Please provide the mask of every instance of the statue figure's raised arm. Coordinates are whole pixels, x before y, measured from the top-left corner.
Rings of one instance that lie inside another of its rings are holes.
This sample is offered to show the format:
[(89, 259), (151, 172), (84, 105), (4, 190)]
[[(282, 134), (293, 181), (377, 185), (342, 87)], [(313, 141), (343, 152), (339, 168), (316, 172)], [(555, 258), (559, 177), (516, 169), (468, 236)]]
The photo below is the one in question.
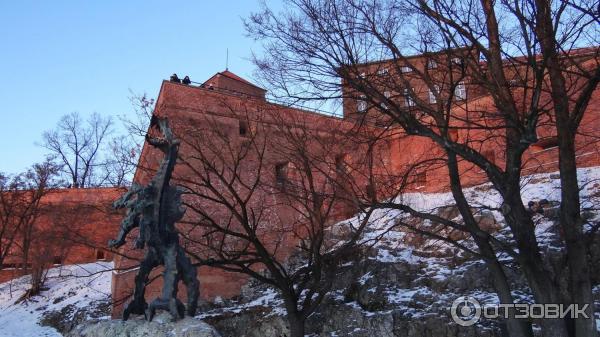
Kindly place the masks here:
[(125, 238), (132, 229), (139, 226), (141, 213), (136, 209), (137, 199), (132, 200), (132, 196), (137, 196), (143, 187), (140, 185), (134, 183), (129, 190), (113, 203), (113, 208), (117, 209), (128, 208), (127, 214), (121, 223), (118, 235), (116, 239), (109, 240), (108, 244), (109, 248), (118, 248), (125, 244), (126, 242)]

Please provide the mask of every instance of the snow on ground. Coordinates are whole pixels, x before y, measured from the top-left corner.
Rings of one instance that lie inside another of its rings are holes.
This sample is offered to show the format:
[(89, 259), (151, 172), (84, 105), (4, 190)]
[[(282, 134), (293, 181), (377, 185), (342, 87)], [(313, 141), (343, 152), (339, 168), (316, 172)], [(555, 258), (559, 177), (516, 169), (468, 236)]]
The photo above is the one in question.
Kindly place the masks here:
[(233, 304), (233, 305), (215, 309), (201, 313), (195, 317), (199, 319), (204, 319), (208, 317), (215, 317), (230, 313), (239, 313), (246, 310), (262, 307), (269, 307), (271, 311), (270, 315), (279, 315), (283, 316), (285, 313), (283, 306), (283, 301), (279, 296), (276, 290), (270, 288), (261, 292), (258, 297), (248, 303), (238, 304)]
[[(523, 177), (521, 181), (521, 195), (525, 203), (531, 200), (538, 200), (545, 199), (553, 201), (560, 201), (560, 180), (557, 172), (530, 175)], [(406, 193), (399, 197), (398, 201), (402, 202), (420, 211), (430, 211), (440, 207), (454, 204), (453, 198), (451, 192), (445, 193)], [(593, 207), (594, 201), (592, 196), (600, 190), (600, 167), (592, 167), (578, 169), (578, 179), (581, 190), (580, 194), (583, 202), (582, 208)], [(464, 189), (466, 197), (472, 204), (481, 207), (497, 209), (501, 204), (501, 197), (493, 188), (490, 184), (484, 184)], [(379, 216), (383, 222), (390, 216)]]
[[(545, 199), (551, 202), (560, 202), (560, 180), (557, 172), (530, 175), (523, 178), (521, 184), (521, 192), (524, 203)], [(408, 219), (410, 217), (398, 210), (388, 209), (378, 209), (373, 211), (368, 228), (365, 235), (365, 241), (380, 239), (384, 242), (400, 242), (406, 234), (401, 231), (388, 231), (398, 218)], [(597, 206), (600, 202), (600, 167), (578, 168), (578, 175), (582, 205), (582, 209), (589, 209), (596, 213), (596, 219), (600, 216)], [(451, 193), (431, 193), (416, 192), (412, 193), (405, 193), (397, 198), (397, 202), (407, 205), (418, 211), (434, 213), (444, 207), (454, 205), (454, 201)], [(501, 205), (501, 197), (489, 183), (463, 189), (472, 206), (478, 208), (482, 211), (489, 211), (497, 221), (504, 221), (499, 209)], [(534, 219), (537, 221), (536, 232), (543, 237), (552, 223), (541, 219)], [(343, 225), (349, 225), (356, 228), (362, 219), (363, 213), (339, 223)], [(380, 259), (385, 262), (391, 262), (397, 257), (390, 255), (390, 252), (380, 252)], [(400, 259), (406, 259), (407, 257), (404, 252)]]
[[(463, 273), (469, 262), (459, 266), (450, 267), (444, 258), (426, 257), (415, 255), (417, 248), (406, 243), (406, 233), (400, 229), (390, 230), (398, 219), (409, 220), (409, 216), (397, 210), (380, 209), (374, 211), (364, 235), (364, 242), (368, 243), (372, 240), (378, 240), (374, 245), (377, 249), (377, 254), (373, 259), (383, 263), (399, 263), (420, 264), (422, 273), (430, 280), (441, 282), (450, 276)], [(521, 183), (521, 192), (524, 203), (545, 199), (556, 205), (560, 202), (560, 178), (557, 172), (524, 176)], [(597, 208), (600, 201), (600, 167), (578, 169), (578, 175), (582, 208), (591, 211), (591, 221), (597, 221), (600, 217), (600, 212)], [(491, 214), (497, 222), (503, 223), (503, 217), (499, 209), (501, 205), (501, 198), (489, 183), (464, 189), (465, 195), (473, 206)], [(435, 213), (445, 207), (455, 204), (451, 193), (428, 193), (416, 192), (403, 194), (396, 200), (422, 212)], [(533, 216), (536, 224), (536, 234), (546, 248), (562, 250), (561, 246), (554, 247), (553, 243), (557, 238), (555, 233), (551, 230), (555, 223), (552, 219), (537, 214)], [(402, 307), (408, 302), (427, 292), (427, 288), (402, 289), (388, 289), (387, 296), (388, 301)], [(449, 249), (461, 254), (457, 249), (446, 243), (434, 240), (427, 240), (418, 250), (439, 251)], [(494, 303), (498, 301), (496, 294), (480, 291), (465, 295), (473, 296), (482, 303)], [(355, 217), (341, 222), (340, 226), (349, 225), (356, 228), (364, 216), (360, 214)], [(511, 240), (510, 232), (504, 228), (494, 234), (499, 239), (506, 242)], [(522, 302), (532, 302), (531, 295), (517, 290), (514, 295)], [(435, 294), (442, 302), (449, 300), (442, 294)], [(366, 273), (360, 281), (368, 280), (372, 275)], [(500, 252), (500, 258), (504, 260), (511, 258)], [(473, 247), (473, 244), (466, 243), (467, 246)], [(453, 220), (460, 221), (460, 216)]]
[(41, 336), (52, 337), (63, 336), (54, 328), (38, 325), (43, 312), (58, 311), (71, 304), (79, 308), (88, 307), (92, 301), (106, 300), (110, 298), (112, 261), (77, 265), (66, 265), (51, 269), (48, 274), (48, 279), (45, 286), (49, 289), (19, 304), (13, 303), (28, 289), (29, 281), (29, 276), (25, 276), (0, 284), (0, 337), (37, 337)]
[[(441, 283), (453, 276), (459, 277), (475, 264), (480, 264), (481, 261), (465, 262), (459, 265), (450, 266), (447, 259), (417, 254), (417, 250), (437, 251), (451, 250), (460, 255), (462, 252), (446, 243), (434, 240), (428, 240), (418, 248), (406, 243), (407, 233), (401, 229), (392, 230), (398, 219), (409, 220), (409, 216), (398, 210), (388, 209), (378, 209), (373, 212), (364, 235), (364, 243), (375, 242), (374, 246), (377, 250), (377, 255), (371, 258), (381, 263), (402, 263), (420, 266), (419, 277), (425, 277), (433, 282)], [(419, 317), (436, 308), (445, 307), (460, 295), (456, 294), (437, 293), (425, 285), (412, 288), (400, 288), (390, 285), (384, 292), (389, 303), (414, 317)], [(522, 179), (521, 192), (524, 203), (545, 199), (556, 204), (560, 201), (560, 180), (557, 172), (529, 175)], [(491, 214), (496, 222), (503, 223), (503, 217), (500, 211), (501, 198), (489, 183), (464, 189), (465, 195), (473, 206)], [(451, 193), (427, 193), (418, 192), (402, 194), (397, 201), (406, 204), (419, 211), (434, 213), (445, 207), (454, 205), (454, 201)], [(578, 169), (578, 176), (581, 189), (582, 208), (592, 208), (600, 202), (600, 167)], [(262, 305), (279, 306), (278, 310), (282, 314), (281, 301), (275, 292), (267, 292), (255, 301), (241, 306), (235, 306), (219, 310), (204, 316), (209, 316), (224, 312), (236, 312)], [(533, 215), (536, 226), (536, 233), (546, 248), (553, 248), (552, 241), (557, 239), (551, 228), (556, 222), (542, 215)], [(464, 293), (485, 304), (499, 303), (496, 293), (481, 290)], [(529, 303), (533, 301), (531, 294), (527, 291), (517, 289), (512, 293), (519, 302)], [(359, 214), (355, 217), (339, 222), (338, 226), (350, 226), (356, 229), (363, 219), (364, 214)], [(504, 228), (493, 235), (506, 242), (511, 240), (510, 232)], [(358, 283), (363, 286), (375, 276), (369, 271), (359, 278)], [(331, 295), (339, 302), (343, 302), (343, 290), (336, 290)], [(512, 259), (504, 253), (499, 253), (501, 260), (506, 261)], [(356, 302), (344, 303), (352, 307), (361, 308)], [(593, 209), (595, 221), (599, 217), (600, 211)], [(379, 313), (364, 311), (365, 316), (376, 315)], [(433, 299), (421, 301), (428, 296)], [(460, 216), (453, 220), (460, 221)]]
[[(0, 285), (0, 337), (32, 337), (42, 336), (55, 337), (62, 336), (54, 329), (37, 324), (43, 313), (54, 310), (58, 311), (70, 304), (80, 307), (86, 307), (96, 300), (109, 300), (112, 262), (67, 266), (51, 269), (47, 285), (49, 289), (38, 296), (18, 305), (13, 304), (28, 287), (28, 275)], [(399, 217), (406, 218), (399, 210), (375, 210), (365, 235), (366, 240), (381, 238), (377, 245), (377, 255), (372, 258), (384, 263), (397, 263), (420, 264), (422, 275), (435, 282), (441, 282), (451, 276), (463, 273), (469, 262), (451, 269), (443, 258), (425, 257), (415, 254), (416, 250), (405, 243), (406, 233), (400, 230), (388, 230)], [(435, 294), (427, 287), (405, 288), (391, 287), (385, 290), (388, 302), (399, 308), (405, 308), (415, 317), (425, 313), (436, 304), (446, 304), (455, 294)], [(560, 182), (557, 173), (535, 174), (522, 179), (522, 194), (524, 202), (545, 199), (556, 202), (560, 200)], [(270, 307), (275, 309), (272, 314), (283, 315), (282, 301), (275, 290), (266, 290), (251, 302), (221, 308), (202, 313), (199, 318), (218, 316), (225, 313), (235, 313), (257, 307)], [(600, 202), (600, 167), (578, 169), (583, 208), (597, 207)], [(444, 206), (453, 205), (451, 193), (408, 193), (401, 196), (401, 201), (420, 211), (433, 212)], [(465, 193), (472, 204), (487, 209), (497, 221), (502, 221), (502, 215), (498, 210), (501, 200), (489, 183), (465, 189)], [(536, 231), (542, 241), (546, 236), (551, 237), (548, 231), (553, 222), (541, 217), (537, 221)], [(497, 302), (496, 294), (480, 291), (469, 293), (483, 303), (492, 303)], [(449, 248), (447, 244), (428, 242), (430, 250)], [(339, 223), (355, 226), (360, 222), (361, 215)], [(434, 296), (434, 303), (419, 305), (419, 297)], [(531, 301), (530, 295), (526, 293), (514, 295), (524, 302)], [(359, 281), (363, 285), (368, 282), (374, 275), (367, 273)], [(342, 302), (343, 295), (339, 290), (331, 295)], [(417, 310), (414, 306), (415, 302), (421, 308)], [(596, 221), (600, 212), (595, 211)], [(345, 305), (357, 305), (354, 301)], [(373, 312), (366, 315), (378, 314)]]

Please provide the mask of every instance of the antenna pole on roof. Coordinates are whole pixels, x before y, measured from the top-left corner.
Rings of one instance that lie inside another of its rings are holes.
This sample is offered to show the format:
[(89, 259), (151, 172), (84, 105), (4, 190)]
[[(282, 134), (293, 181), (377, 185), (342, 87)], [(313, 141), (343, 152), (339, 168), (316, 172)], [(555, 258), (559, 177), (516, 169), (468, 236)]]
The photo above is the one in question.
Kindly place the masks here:
[(229, 57), (228, 48), (226, 50), (226, 70), (228, 70), (228, 61)]

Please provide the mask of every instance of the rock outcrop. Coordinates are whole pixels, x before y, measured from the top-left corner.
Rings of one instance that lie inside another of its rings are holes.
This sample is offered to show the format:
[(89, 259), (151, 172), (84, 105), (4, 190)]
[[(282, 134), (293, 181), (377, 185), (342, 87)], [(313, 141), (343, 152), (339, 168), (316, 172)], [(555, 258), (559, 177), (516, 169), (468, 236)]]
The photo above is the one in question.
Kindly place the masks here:
[(198, 319), (189, 317), (173, 322), (168, 314), (162, 312), (150, 322), (140, 318), (126, 321), (120, 320), (98, 320), (88, 321), (78, 326), (66, 335), (68, 337), (171, 337), (220, 337), (222, 336), (210, 325)]
[[(371, 258), (346, 268), (337, 279), (334, 290), (317, 311), (307, 320), (307, 333), (312, 337), (350, 336), (361, 337), (492, 337), (501, 336), (501, 328), (498, 322), (488, 322), (469, 327), (461, 327), (454, 323), (449, 314), (449, 309), (453, 300), (461, 294), (476, 293), (493, 296), (493, 291), (488, 281), (485, 266), (481, 263), (474, 261), (466, 262), (458, 266), (453, 266), (450, 259), (416, 257), (413, 259), (384, 262)], [(276, 301), (248, 308), (239, 305), (214, 311), (204, 319), (214, 326), (225, 337), (276, 337), (289, 336), (284, 312)]]

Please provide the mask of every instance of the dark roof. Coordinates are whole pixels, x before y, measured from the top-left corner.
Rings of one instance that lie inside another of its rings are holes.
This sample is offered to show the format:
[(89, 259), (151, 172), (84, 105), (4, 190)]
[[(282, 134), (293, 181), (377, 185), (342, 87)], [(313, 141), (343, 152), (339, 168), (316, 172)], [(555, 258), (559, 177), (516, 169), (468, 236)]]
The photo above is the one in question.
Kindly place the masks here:
[(226, 69), (225, 71), (219, 72), (212, 76), (207, 80), (206, 79), (205, 83), (209, 81), (218, 75), (221, 75), (234, 80), (254, 87), (259, 89), (263, 91), (267, 91), (265, 89), (258, 86), (252, 83), (241, 77)]

